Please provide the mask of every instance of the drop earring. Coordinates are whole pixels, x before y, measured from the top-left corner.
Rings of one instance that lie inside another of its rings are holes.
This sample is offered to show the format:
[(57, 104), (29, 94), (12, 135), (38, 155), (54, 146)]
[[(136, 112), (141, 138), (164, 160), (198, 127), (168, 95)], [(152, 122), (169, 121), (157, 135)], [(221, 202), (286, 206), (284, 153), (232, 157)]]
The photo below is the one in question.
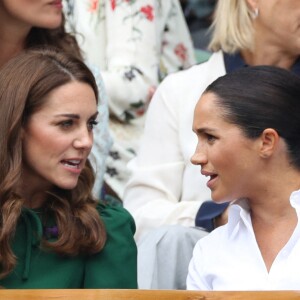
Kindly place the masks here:
[(257, 8), (255, 8), (252, 12), (252, 19), (256, 19), (258, 17), (259, 13), (259, 9)]

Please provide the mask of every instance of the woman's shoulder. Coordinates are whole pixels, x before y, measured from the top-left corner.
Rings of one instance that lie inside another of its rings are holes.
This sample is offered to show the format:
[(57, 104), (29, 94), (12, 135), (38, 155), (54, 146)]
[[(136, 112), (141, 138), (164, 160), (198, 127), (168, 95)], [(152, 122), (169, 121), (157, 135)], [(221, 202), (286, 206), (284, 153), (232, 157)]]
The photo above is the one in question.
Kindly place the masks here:
[(179, 86), (186, 85), (195, 86), (195, 78), (197, 78), (198, 85), (202, 83), (206, 83), (208, 77), (212, 76), (212, 74), (216, 74), (217, 77), (225, 74), (225, 67), (223, 57), (223, 53), (221, 51), (211, 54), (208, 60), (201, 63), (195, 65), (185, 70), (183, 70), (169, 74), (163, 81), (161, 85), (165, 88), (169, 87), (170, 89), (174, 89), (174, 87), (177, 87), (175, 90), (178, 91), (178, 85)]
[(207, 255), (218, 255), (216, 254), (219, 250), (219, 245), (221, 245), (225, 248), (228, 244), (229, 239), (228, 234), (228, 224), (219, 227), (215, 229), (211, 232), (202, 238), (198, 241), (195, 247), (195, 252), (199, 251), (201, 248), (201, 252), (205, 253)]
[(127, 210), (120, 206), (107, 205), (100, 202), (96, 207), (105, 226), (107, 239), (104, 248), (96, 255), (90, 256), (86, 263), (85, 281), (84, 288), (137, 288), (137, 248), (134, 239), (135, 225), (132, 217)]
[(99, 213), (99, 214), (105, 225), (107, 231), (116, 230), (116, 229), (121, 230), (126, 228), (127, 231), (129, 228), (133, 235), (135, 232), (135, 224), (134, 220), (132, 216), (123, 206), (119, 205), (109, 205), (102, 203), (99, 202), (96, 208)]

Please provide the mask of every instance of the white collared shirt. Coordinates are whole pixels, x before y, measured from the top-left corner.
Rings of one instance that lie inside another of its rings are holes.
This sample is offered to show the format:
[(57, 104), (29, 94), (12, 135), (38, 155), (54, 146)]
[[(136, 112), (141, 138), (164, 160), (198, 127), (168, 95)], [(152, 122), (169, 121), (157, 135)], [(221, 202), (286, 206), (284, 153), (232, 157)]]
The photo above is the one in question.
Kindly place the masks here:
[[(194, 249), (193, 256), (189, 266), (189, 271), (187, 279), (187, 289), (192, 290), (300, 290), (300, 225), (298, 224), (288, 242), (281, 250), (275, 259), (269, 272), (267, 270), (263, 259), (255, 238), (248, 206), (246, 200), (240, 200), (230, 207), (229, 214), (229, 223), (216, 229), (212, 233), (198, 241)], [(299, 220), (300, 202), (300, 190), (292, 193), (289, 201), (296, 211)]]

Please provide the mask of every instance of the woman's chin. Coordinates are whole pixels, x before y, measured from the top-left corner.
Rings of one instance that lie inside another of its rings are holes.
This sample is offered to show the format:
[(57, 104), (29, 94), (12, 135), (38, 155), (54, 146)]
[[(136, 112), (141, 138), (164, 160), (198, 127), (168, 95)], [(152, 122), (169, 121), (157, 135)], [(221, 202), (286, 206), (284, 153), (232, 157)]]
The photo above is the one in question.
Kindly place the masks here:
[(223, 194), (223, 196), (212, 193), (211, 196), (212, 199), (215, 203), (220, 204), (224, 203), (229, 202), (232, 200), (228, 199), (230, 197), (225, 197)]
[(76, 188), (76, 187), (78, 183), (78, 181), (75, 182), (65, 183), (57, 185), (60, 189), (67, 190), (71, 190), (75, 188)]

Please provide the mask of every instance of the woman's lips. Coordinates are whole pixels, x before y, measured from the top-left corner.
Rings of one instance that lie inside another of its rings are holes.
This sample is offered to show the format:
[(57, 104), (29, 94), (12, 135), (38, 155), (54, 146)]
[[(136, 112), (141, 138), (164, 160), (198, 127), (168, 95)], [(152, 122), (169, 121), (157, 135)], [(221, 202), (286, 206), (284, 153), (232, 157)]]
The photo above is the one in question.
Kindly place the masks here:
[(207, 177), (211, 177), (210, 178), (207, 183), (207, 186), (211, 189), (215, 183), (217, 179), (218, 175), (215, 173), (204, 170), (201, 170), (201, 174)]
[(52, 1), (50, 4), (58, 8), (62, 8), (63, 7), (62, 2), (61, 0), (56, 0), (58, 1)]
[(207, 187), (211, 189), (213, 188), (213, 184), (214, 185), (216, 181), (218, 176), (216, 175), (211, 175), (209, 181), (207, 183)]
[(72, 172), (77, 174), (81, 173), (82, 169), (82, 163), (83, 161), (79, 159), (71, 159), (67, 160), (68, 159), (60, 161), (65, 168), (66, 169)]

